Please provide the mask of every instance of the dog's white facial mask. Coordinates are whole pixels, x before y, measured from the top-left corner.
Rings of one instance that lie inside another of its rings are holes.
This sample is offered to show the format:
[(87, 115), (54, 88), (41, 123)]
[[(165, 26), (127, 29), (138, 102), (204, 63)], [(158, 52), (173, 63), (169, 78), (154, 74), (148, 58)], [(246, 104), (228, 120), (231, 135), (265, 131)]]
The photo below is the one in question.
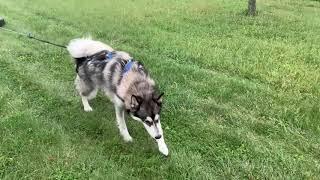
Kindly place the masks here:
[(166, 156), (169, 154), (169, 151), (166, 144), (165, 143), (164, 139), (163, 132), (160, 121), (160, 117), (157, 113), (154, 120), (153, 121), (151, 117), (147, 117), (144, 123), (140, 118), (133, 116), (132, 117), (132, 118), (141, 122), (143, 122), (142, 123), (149, 134), (153, 139), (155, 139), (158, 145), (158, 148), (160, 152)]

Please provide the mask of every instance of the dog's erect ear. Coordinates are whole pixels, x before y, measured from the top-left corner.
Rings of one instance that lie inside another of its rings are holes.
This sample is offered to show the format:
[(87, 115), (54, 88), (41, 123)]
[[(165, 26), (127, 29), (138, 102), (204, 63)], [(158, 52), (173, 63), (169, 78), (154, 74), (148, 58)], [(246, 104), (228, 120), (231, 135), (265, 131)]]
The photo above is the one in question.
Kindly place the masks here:
[(160, 95), (154, 98), (155, 99), (153, 100), (159, 104), (163, 103), (162, 102), (162, 98), (163, 100), (162, 96), (163, 98), (164, 93), (161, 93)]
[(131, 97), (131, 104), (130, 102), (131, 108), (132, 108), (138, 107), (140, 104), (141, 106), (141, 104), (143, 100), (143, 98), (139, 96), (133, 95)]

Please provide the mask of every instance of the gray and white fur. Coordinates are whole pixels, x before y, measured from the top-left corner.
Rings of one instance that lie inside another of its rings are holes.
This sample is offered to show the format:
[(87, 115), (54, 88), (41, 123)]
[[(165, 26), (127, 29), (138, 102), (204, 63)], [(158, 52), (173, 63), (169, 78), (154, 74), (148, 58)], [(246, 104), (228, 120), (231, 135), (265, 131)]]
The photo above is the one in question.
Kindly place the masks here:
[[(89, 38), (71, 40), (67, 47), (68, 51), (75, 61), (77, 67), (76, 69), (77, 73), (75, 81), (76, 88), (82, 100), (83, 106), (85, 111), (93, 111), (88, 101), (94, 98), (100, 89), (113, 102), (115, 107), (117, 124), (121, 135), (126, 142), (132, 141), (132, 138), (129, 133), (126, 125), (125, 116), (125, 112), (128, 112), (133, 119), (141, 122), (151, 137), (156, 140), (160, 152), (167, 156), (169, 152), (164, 140), (163, 132), (160, 121), (160, 114), (162, 102), (162, 97), (163, 93), (158, 93), (154, 81), (141, 63), (137, 61), (134, 61), (130, 69), (124, 73), (124, 67), (132, 58), (128, 53), (121, 51), (115, 51), (109, 46), (101, 42), (92, 40)], [(90, 57), (102, 51), (112, 53), (112, 58), (107, 60), (101, 57), (88, 59), (86, 57)]]

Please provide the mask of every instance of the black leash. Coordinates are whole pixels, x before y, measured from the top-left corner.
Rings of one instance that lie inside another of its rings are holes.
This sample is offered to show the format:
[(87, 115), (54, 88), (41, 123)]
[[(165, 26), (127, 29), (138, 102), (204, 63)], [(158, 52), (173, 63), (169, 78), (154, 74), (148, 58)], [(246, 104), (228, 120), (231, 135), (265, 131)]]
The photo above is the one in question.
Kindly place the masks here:
[(33, 34), (28, 34), (28, 37), (31, 39), (37, 40), (37, 41), (49, 44), (59, 47), (64, 48), (68, 48), (66, 46), (62, 45), (47, 41), (48, 40), (43, 40), (35, 37), (33, 36), (31, 35)]
[(66, 48), (66, 46), (58, 44), (45, 40), (37, 38), (30, 33), (24, 33), (20, 32), (10, 29), (2, 27), (0, 27), (0, 29), (4, 30), (5, 31), (17, 34), (28, 37), (28, 38), (36, 40), (40, 42), (46, 43), (52, 45), (63, 48)]

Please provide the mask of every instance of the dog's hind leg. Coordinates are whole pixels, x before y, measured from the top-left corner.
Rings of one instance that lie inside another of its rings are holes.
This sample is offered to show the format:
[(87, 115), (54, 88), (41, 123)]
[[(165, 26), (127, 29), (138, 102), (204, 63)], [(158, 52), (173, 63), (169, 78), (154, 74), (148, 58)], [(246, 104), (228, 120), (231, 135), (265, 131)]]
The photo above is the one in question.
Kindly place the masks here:
[(133, 141), (132, 140), (132, 138), (129, 133), (127, 128), (124, 116), (124, 111), (123, 107), (119, 107), (116, 103), (115, 105), (116, 115), (117, 123), (120, 133), (124, 140), (124, 141), (129, 142)]
[(78, 91), (81, 97), (83, 106), (84, 107), (84, 111), (89, 112), (93, 110), (88, 101), (92, 99), (96, 96), (98, 89), (89, 85), (89, 84), (84, 81), (77, 76), (76, 80), (75, 81), (76, 88)]
[(81, 96), (84, 109), (84, 111), (88, 112), (93, 111), (93, 110), (88, 101), (88, 98), (85, 96)]
[(98, 88), (94, 88), (92, 89), (90, 90), (92, 91), (83, 92), (80, 94), (81, 96), (84, 109), (84, 111), (88, 112), (93, 111), (93, 110), (88, 101), (94, 98), (95, 98), (95, 97), (97, 94)]

